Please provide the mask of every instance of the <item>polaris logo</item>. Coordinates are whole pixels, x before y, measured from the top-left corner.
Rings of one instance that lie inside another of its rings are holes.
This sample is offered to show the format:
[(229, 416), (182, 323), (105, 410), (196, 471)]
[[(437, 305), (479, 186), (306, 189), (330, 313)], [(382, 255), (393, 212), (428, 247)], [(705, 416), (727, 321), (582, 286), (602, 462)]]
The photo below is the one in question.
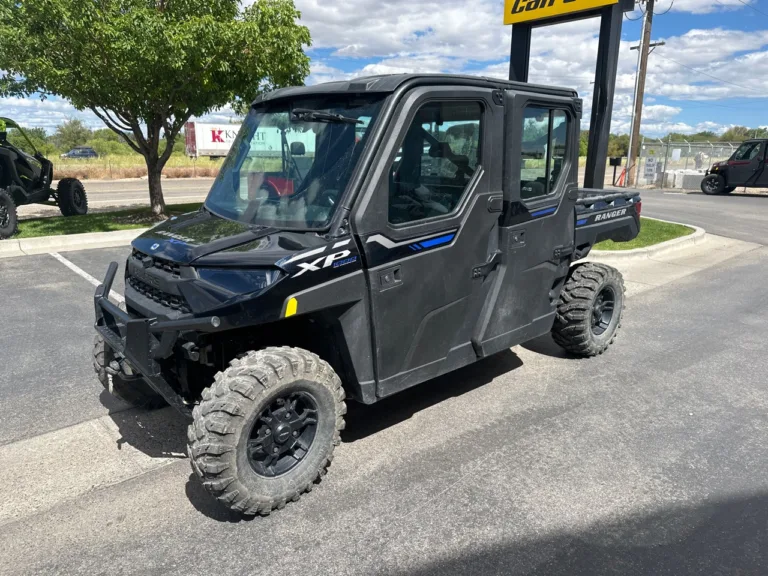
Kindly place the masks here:
[(616, 210), (596, 215), (595, 218), (595, 222), (603, 221), (606, 220), (626, 215), (627, 210), (625, 207), (624, 209)]

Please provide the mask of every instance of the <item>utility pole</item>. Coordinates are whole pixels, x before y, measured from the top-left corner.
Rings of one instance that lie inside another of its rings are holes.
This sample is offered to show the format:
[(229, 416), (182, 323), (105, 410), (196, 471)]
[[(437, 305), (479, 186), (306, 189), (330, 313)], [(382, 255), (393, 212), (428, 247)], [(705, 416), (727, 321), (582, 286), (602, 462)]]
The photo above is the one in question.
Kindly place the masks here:
[(655, 0), (645, 0), (645, 12), (641, 42), (639, 49), (639, 63), (631, 134), (630, 139), (630, 146), (628, 162), (629, 170), (626, 182), (628, 186), (636, 183), (637, 164), (640, 148), (640, 129), (648, 59), (649, 54), (654, 6)]

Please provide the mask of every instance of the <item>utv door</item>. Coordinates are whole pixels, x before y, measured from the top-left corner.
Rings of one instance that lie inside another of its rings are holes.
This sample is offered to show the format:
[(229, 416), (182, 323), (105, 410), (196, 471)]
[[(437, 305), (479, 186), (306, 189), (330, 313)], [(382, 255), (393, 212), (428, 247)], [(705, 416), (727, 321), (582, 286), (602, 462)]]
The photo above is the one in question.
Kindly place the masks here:
[(736, 151), (731, 159), (728, 163), (728, 186), (754, 186), (760, 178), (764, 170), (764, 161), (765, 157), (764, 142), (760, 141), (750, 141), (742, 144)]
[(498, 237), (497, 223), (502, 207), (499, 155), (503, 139), (501, 93), (496, 90), (496, 104), (491, 89), (431, 86), (414, 88), (403, 97), (395, 111), (355, 209), (353, 225), (364, 252), (371, 297), (377, 389), (380, 398), (476, 360), (471, 341), (475, 323), (490, 285), (485, 279), (494, 266), (484, 267), (497, 248)]
[(546, 333), (552, 328), (559, 293), (569, 269), (570, 255), (574, 251), (575, 203), (577, 196), (577, 154), (580, 119), (580, 101), (571, 98), (549, 97), (507, 91), (505, 98), (506, 117), (505, 121), (504, 212), (500, 224), (501, 264), (479, 320), (473, 341), (479, 356), (486, 356)]

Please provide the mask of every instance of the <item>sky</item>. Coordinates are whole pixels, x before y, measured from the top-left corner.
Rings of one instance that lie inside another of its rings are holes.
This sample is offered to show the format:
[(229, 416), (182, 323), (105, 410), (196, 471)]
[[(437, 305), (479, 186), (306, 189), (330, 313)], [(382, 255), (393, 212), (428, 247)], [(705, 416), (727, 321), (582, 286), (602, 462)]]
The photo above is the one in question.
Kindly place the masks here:
[[(719, 133), (733, 125), (768, 126), (768, 0), (657, 0), (651, 40), (667, 42), (650, 55), (642, 127), (643, 134), (656, 137), (672, 131), (686, 133), (709, 130)], [(367, 75), (404, 72), (459, 73), (507, 78), (511, 27), (503, 25), (503, 0), (295, 0), (314, 43), (306, 50), (311, 59), (310, 84)], [(584, 128), (588, 127), (597, 48), (598, 19), (534, 29), (529, 81), (575, 88), (584, 100)], [(612, 133), (629, 132), (637, 54), (629, 48), (639, 43), (642, 13), (640, 9), (624, 17), (612, 127)], [(93, 128), (103, 127), (95, 115), (76, 111), (69, 103), (55, 98), (42, 102), (37, 99), (0, 98), (1, 113), (29, 126), (42, 126), (49, 131), (67, 118), (81, 118)], [(224, 122), (232, 117), (226, 108), (203, 119)]]

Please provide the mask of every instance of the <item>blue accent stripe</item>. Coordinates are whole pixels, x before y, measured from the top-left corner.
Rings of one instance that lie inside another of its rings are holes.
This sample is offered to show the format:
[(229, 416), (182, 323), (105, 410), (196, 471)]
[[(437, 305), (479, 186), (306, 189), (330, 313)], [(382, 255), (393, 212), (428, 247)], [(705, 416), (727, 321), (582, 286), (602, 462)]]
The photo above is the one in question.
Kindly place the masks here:
[(427, 248), (448, 243), (455, 237), (455, 233), (451, 233), (443, 236), (427, 240), (420, 243), (421, 248)]
[(542, 209), (532, 213), (531, 214), (532, 217), (538, 217), (554, 213), (558, 207), (554, 206), (548, 208)]
[(588, 220), (586, 217), (585, 219), (583, 219), (577, 220), (576, 224), (579, 226), (586, 224)]

